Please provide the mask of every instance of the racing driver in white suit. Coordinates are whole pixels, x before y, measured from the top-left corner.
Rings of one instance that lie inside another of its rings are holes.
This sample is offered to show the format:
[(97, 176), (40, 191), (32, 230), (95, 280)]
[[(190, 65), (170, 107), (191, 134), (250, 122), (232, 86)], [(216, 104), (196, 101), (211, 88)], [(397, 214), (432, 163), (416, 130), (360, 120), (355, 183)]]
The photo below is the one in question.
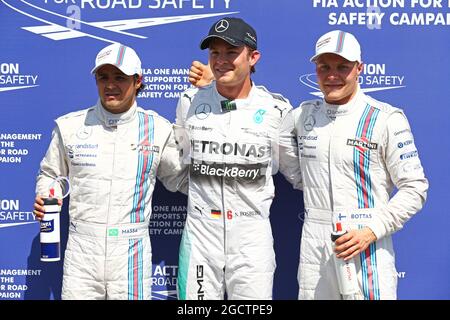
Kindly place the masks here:
[(201, 49), (209, 48), (209, 62), (216, 81), (199, 89), (190, 89), (183, 93), (177, 108), (177, 124), (184, 133), (184, 155), (190, 163), (188, 203), (188, 214), (180, 247), (178, 279), (178, 299), (224, 299), (226, 293), (228, 299), (272, 299), (273, 276), (276, 267), (272, 233), (269, 218), (270, 208), (274, 195), (273, 174), (280, 170), (289, 181), (299, 188), (300, 176), (291, 105), (281, 96), (272, 94), (251, 82), (250, 75), (260, 55), (256, 45), (256, 34), (253, 28), (239, 18), (223, 18), (212, 26), (208, 35), (201, 43)]
[[(92, 72), (95, 76), (99, 94), (99, 99), (96, 105), (90, 108), (65, 115), (57, 119), (48, 151), (41, 163), (40, 172), (37, 178), (35, 212), (37, 219), (43, 218), (42, 197), (49, 197), (49, 187), (57, 176), (69, 176), (71, 190), (69, 208), (70, 221), (68, 241), (64, 259), (64, 269), (62, 299), (95, 299), (146, 300), (151, 298), (152, 253), (148, 227), (151, 216), (151, 201), (157, 176), (170, 191), (176, 191), (181, 184), (183, 170), (174, 138), (172, 124), (154, 112), (137, 106), (136, 95), (142, 84), (141, 61), (132, 48), (116, 43), (102, 49), (98, 54)], [(61, 197), (61, 190), (56, 189), (54, 197)]]
[[(316, 53), (310, 60), (315, 63), (318, 82), (325, 99), (304, 102), (295, 110), (296, 125), (304, 192), (305, 218), (302, 234), (299, 273), (299, 299), (396, 299), (397, 277), (391, 234), (400, 229), (423, 205), (426, 199), (428, 186), (409, 124), (402, 110), (376, 100), (364, 94), (358, 84), (358, 78), (363, 68), (359, 43), (351, 33), (334, 30), (320, 37), (316, 45)], [(339, 259), (355, 259), (358, 283), (356, 294), (344, 297), (339, 290), (333, 259), (335, 253)], [(337, 239), (333, 250), (331, 238), (333, 216), (348, 228), (348, 233)], [(393, 197), (394, 186), (398, 189)]]

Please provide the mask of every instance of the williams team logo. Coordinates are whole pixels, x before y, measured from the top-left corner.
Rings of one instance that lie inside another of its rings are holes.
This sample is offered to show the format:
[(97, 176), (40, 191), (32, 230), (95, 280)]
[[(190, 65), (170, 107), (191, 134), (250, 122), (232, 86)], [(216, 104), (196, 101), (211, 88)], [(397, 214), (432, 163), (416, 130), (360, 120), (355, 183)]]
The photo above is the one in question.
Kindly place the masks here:
[[(367, 93), (401, 88), (406, 87), (405, 82), (405, 75), (392, 74), (388, 73), (386, 64), (364, 64), (364, 69), (360, 76), (358, 81), (360, 85), (362, 92)], [(314, 90), (308, 93), (318, 97), (323, 97), (318, 84), (316, 74), (314, 73), (300, 75), (299, 80), (302, 85)]]

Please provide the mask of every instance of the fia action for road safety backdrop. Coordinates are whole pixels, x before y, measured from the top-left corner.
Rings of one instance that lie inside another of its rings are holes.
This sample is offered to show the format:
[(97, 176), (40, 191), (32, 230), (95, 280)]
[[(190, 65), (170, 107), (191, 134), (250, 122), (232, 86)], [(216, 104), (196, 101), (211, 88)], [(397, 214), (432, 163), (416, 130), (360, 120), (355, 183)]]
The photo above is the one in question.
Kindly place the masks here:
[[(313, 64), (309, 62), (317, 37), (330, 30), (339, 29), (351, 32), (361, 41), (365, 69), (360, 81), (363, 89), (375, 98), (404, 109), (409, 119), (430, 186), (427, 204), (394, 238), (399, 282), (399, 299), (450, 299), (450, 221), (448, 205), (448, 191), (450, 150), (448, 126), (450, 110), (446, 97), (450, 80), (450, 0), (424, 0), (420, 1), (406, 0), (304, 0), (300, 1), (280, 0), (26, 0), (0, 0), (0, 223), (0, 299), (61, 299), (62, 262), (45, 263), (40, 261), (39, 226), (32, 214), (36, 173), (50, 141), (55, 118), (66, 113), (93, 105), (97, 98), (95, 82), (90, 72), (97, 52), (109, 43), (120, 42), (134, 48), (143, 60), (144, 80), (148, 88), (139, 95), (138, 105), (154, 110), (174, 122), (177, 98), (189, 85), (186, 77), (192, 59), (207, 60), (207, 52), (199, 50), (199, 43), (213, 22), (224, 16), (242, 17), (255, 27), (262, 56), (253, 80), (274, 92), (282, 93), (296, 108), (302, 100), (314, 98), (318, 93)], [(186, 212), (186, 196), (165, 192), (160, 184), (156, 186), (150, 232), (153, 246), (153, 299), (177, 299), (175, 291), (179, 243)], [(281, 177), (276, 176), (276, 195), (271, 215), (278, 264), (274, 287), (274, 299), (296, 299), (298, 290), (296, 277), (303, 212), (302, 193), (293, 190)], [(68, 220), (66, 204), (62, 211), (62, 245), (64, 250), (67, 237)]]

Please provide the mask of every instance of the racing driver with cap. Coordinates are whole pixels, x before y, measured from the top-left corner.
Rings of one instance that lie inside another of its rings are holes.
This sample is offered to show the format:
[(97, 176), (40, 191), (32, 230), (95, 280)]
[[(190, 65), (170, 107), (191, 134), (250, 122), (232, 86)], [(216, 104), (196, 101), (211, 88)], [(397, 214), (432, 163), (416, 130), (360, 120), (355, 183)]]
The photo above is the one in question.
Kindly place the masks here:
[(180, 247), (178, 279), (178, 295), (180, 299), (224, 299), (226, 293), (228, 299), (272, 299), (273, 276), (276, 266), (272, 232), (269, 218), (270, 208), (274, 195), (273, 175), (279, 170), (298, 189), (301, 183), (291, 104), (280, 95), (268, 92), (264, 87), (256, 86), (250, 78), (260, 57), (255, 30), (240, 18), (225, 17), (213, 24), (208, 35), (201, 41), (200, 48), (209, 50), (209, 62), (215, 80), (206, 87), (187, 89), (178, 101), (176, 124), (184, 131), (184, 157), (190, 161), (188, 202), (188, 214)]
[[(304, 191), (305, 217), (302, 234), (299, 273), (299, 299), (396, 299), (397, 277), (392, 239), (392, 234), (402, 228), (409, 219), (421, 209), (426, 199), (428, 185), (409, 124), (403, 111), (386, 103), (378, 101), (363, 93), (357, 81), (363, 69), (360, 45), (352, 34), (337, 29), (323, 35), (317, 40), (315, 54), (310, 60), (315, 64), (318, 83), (324, 98), (304, 102), (295, 111), (296, 126)], [(353, 259), (356, 266), (357, 278), (352, 295), (343, 294), (350, 291), (339, 287), (333, 259)], [(333, 220), (343, 225), (348, 232), (337, 239), (333, 248), (331, 237)], [(394, 186), (397, 191), (393, 196)]]
[[(48, 197), (49, 187), (58, 176), (69, 176), (71, 191), (69, 206), (70, 225), (68, 241), (64, 259), (64, 271), (62, 291), (62, 299), (95, 299), (146, 300), (151, 298), (152, 253), (148, 227), (151, 214), (152, 196), (157, 176), (170, 192), (181, 188), (184, 169), (181, 165), (171, 123), (154, 112), (137, 106), (136, 97), (142, 85), (141, 61), (133, 49), (116, 42), (102, 49), (97, 55), (92, 73), (94, 74), (99, 96), (97, 103), (89, 108), (64, 115), (58, 118), (47, 153), (42, 161), (37, 179), (34, 213), (38, 219), (42, 219), (44, 212), (42, 197)], [(61, 197), (59, 187), (55, 193), (55, 197)]]

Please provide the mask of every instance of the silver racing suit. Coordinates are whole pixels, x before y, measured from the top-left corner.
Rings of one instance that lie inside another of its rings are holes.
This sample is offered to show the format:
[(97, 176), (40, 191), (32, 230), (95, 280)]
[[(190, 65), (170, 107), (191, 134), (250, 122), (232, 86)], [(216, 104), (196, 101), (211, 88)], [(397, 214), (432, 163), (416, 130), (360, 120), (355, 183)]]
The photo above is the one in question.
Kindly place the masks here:
[(276, 267), (272, 233), (269, 218), (270, 208), (274, 195), (273, 174), (280, 170), (289, 181), (298, 187), (301, 179), (291, 106), (282, 96), (272, 94), (263, 88), (253, 85), (248, 98), (229, 101), (218, 93), (214, 81), (211, 85), (198, 89), (190, 89), (184, 92), (178, 103), (176, 122), (185, 137), (183, 145), (185, 156), (190, 163), (188, 203), (188, 213), (180, 247), (178, 279), (178, 294), (180, 299), (223, 299), (226, 291), (228, 299), (271, 299), (274, 271)]
[[(154, 112), (137, 107), (136, 102), (127, 112), (117, 115), (109, 113), (98, 103), (93, 107), (57, 118), (50, 145), (42, 162), (37, 180), (36, 194), (44, 197), (48, 196), (49, 186), (57, 176), (69, 176), (71, 187), (69, 209), (70, 221), (68, 241), (64, 259), (64, 269), (62, 299), (150, 299), (152, 266), (151, 259), (151, 246), (148, 227), (151, 214), (151, 203), (156, 177), (158, 177), (169, 190), (176, 191), (182, 171), (179, 155), (174, 138), (172, 124)], [(56, 190), (56, 195), (61, 195), (61, 191)]]
[[(305, 219), (302, 232), (300, 261), (298, 277), (299, 285), (299, 299), (341, 299), (332, 258), (332, 243), (330, 237), (332, 230), (332, 213), (336, 214), (349, 229), (369, 226), (378, 239), (355, 259), (360, 292), (360, 296), (366, 299), (396, 299), (397, 275), (391, 234), (400, 229), (422, 206), (425, 201), (428, 187), (428, 182), (424, 174), (409, 124), (402, 110), (376, 100), (364, 94), (359, 89), (356, 95), (347, 105), (330, 105), (322, 100), (305, 101), (295, 112), (295, 116), (303, 183), (305, 210)], [(394, 186), (399, 190), (393, 196)]]

